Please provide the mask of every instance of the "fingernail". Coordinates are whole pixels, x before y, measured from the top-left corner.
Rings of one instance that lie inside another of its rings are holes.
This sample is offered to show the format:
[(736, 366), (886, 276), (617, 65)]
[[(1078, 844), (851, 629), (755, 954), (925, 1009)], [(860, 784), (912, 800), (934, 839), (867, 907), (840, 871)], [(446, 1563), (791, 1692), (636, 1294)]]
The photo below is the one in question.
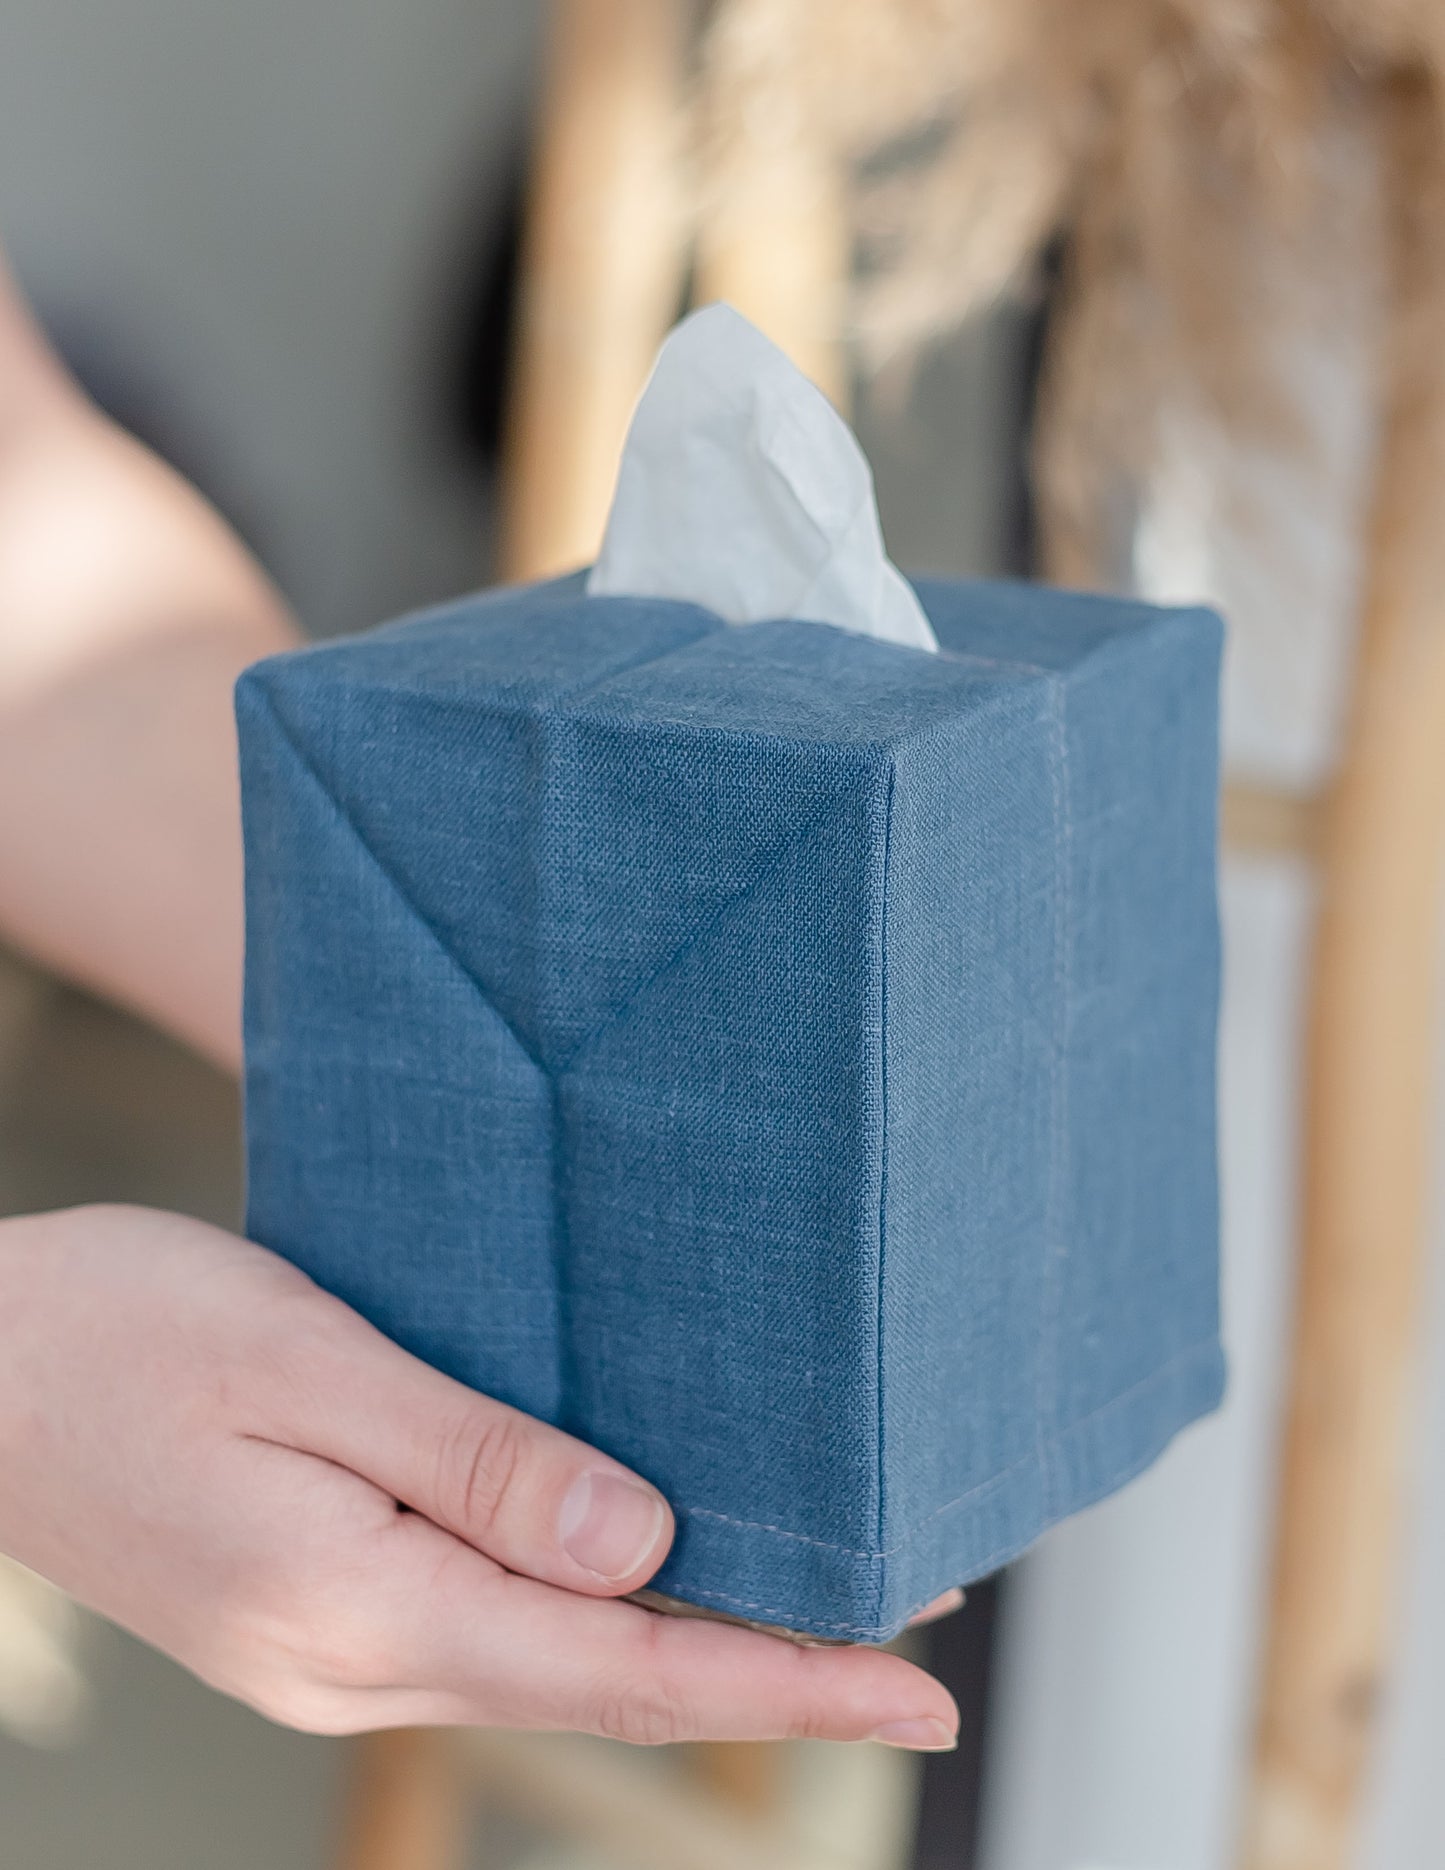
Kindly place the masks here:
[(926, 1604), (910, 1619), (910, 1626), (919, 1626), (927, 1624), (951, 1614), (963, 1606), (966, 1600), (963, 1588), (955, 1587)]
[(879, 1727), (868, 1737), (872, 1740), (888, 1746), (934, 1752), (953, 1751), (957, 1746), (956, 1734), (941, 1719), (923, 1718), (889, 1722)]
[(659, 1495), (642, 1485), (611, 1472), (597, 1471), (582, 1475), (571, 1487), (560, 1509), (558, 1527), (562, 1547), (576, 1563), (604, 1580), (615, 1581), (633, 1574), (654, 1551), (664, 1524), (664, 1508)]

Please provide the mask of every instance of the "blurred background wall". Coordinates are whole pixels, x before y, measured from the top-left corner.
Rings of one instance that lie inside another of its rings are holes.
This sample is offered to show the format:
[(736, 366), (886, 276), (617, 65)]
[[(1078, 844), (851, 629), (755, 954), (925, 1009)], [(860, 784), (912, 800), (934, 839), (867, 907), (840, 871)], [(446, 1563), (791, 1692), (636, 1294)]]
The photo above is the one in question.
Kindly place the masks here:
[[(355, 628), (480, 581), (488, 564), (499, 275), (528, 125), (541, 8), (516, 0), (6, 0), (0, 11), (0, 236), (56, 338), (101, 399), (198, 478), (257, 548), (313, 631)], [(991, 1756), (987, 1870), (1226, 1870), (1248, 1714), (1288, 1275), (1297, 982), (1309, 903), (1301, 875), (1241, 867), (1226, 880), (1229, 987), (1225, 1040), (1227, 1306), (1236, 1382), (1230, 1408), (1124, 1496), (1060, 1532), (1020, 1569), (1007, 1605)], [(42, 1755), (0, 1738), (0, 1858), (7, 1870), (256, 1865), (295, 1870), (322, 1864), (337, 1797), (339, 1748), (272, 1730), (109, 1630), (86, 1633), (96, 1707), (75, 1750)], [(108, 1196), (155, 1201), (234, 1221), (239, 1197), (232, 1090), (133, 1025), (6, 962), (0, 1096), (0, 1210)], [(1003, 318), (932, 359), (905, 410), (864, 410), (890, 544), (905, 565), (992, 572), (1017, 562), (1021, 524), (1015, 448), (1028, 350), (1027, 320)], [(1445, 1619), (1435, 1584), (1445, 1568), (1445, 1382), (1430, 1376), (1422, 1514), (1402, 1590), (1402, 1667), (1375, 1793), (1368, 1870), (1421, 1870), (1438, 1859), (1445, 1809), (1437, 1758), (1445, 1729)], [(1232, 743), (1253, 753), (1283, 719), (1292, 778), (1324, 759), (1350, 577), (1316, 552), (1316, 581), (1282, 616), (1268, 591), (1237, 590), (1230, 701)], [(1220, 584), (1187, 499), (1158, 517), (1150, 576), (1187, 594)], [(1445, 1342), (1445, 1304), (1435, 1303), (1431, 1337)]]
[(74, 361), (121, 414), (143, 421), (195, 471), (262, 552), (312, 630), (354, 627), (476, 579), (485, 548), (479, 482), (447, 400), (458, 393), (460, 335), (524, 136), (539, 7), (492, 0), (114, 0), (8, 0), (0, 16), (0, 229), (22, 279)]

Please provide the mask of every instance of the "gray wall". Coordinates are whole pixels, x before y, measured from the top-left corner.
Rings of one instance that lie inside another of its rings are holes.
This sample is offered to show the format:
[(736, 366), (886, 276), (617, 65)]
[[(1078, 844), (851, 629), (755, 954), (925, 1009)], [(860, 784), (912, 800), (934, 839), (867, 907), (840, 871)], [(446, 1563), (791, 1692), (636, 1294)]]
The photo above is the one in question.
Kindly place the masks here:
[(255, 535), (311, 628), (357, 627), (410, 603), (475, 582), (484, 563), (485, 491), (451, 451), (440, 412), (439, 339), (449, 298), (493, 215), (526, 113), (540, 8), (510, 0), (8, 0), (0, 10), (0, 233), (25, 284), (98, 377), (151, 400), (204, 461), (217, 463), (222, 499)]

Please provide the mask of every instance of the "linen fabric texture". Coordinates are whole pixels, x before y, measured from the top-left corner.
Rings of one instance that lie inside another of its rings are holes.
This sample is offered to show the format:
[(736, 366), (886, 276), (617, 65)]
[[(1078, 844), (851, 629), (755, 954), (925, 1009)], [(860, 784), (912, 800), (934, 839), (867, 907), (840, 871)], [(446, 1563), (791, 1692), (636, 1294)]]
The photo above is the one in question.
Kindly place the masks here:
[(925, 654), (801, 620), (732, 627), (691, 604), (586, 596), (574, 578), (470, 598), (381, 630), (258, 663), (237, 685), (247, 862), (246, 1093), (249, 1229), (424, 1360), (607, 1451), (654, 1481), (673, 1503), (679, 1530), (655, 1587), (700, 1605), (826, 1637), (883, 1641), (938, 1592), (995, 1570), (1055, 1521), (1119, 1487), (1220, 1396), (1215, 1119), (1217, 695), (1221, 629), (1214, 615), (1000, 584), (918, 582), (943, 653)]

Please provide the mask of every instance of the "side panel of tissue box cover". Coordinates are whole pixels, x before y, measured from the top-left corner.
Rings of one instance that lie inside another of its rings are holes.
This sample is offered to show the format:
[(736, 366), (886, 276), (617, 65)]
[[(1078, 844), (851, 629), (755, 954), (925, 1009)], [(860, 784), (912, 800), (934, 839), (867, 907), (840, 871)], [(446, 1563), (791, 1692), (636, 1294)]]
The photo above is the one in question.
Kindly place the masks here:
[(938, 1590), (979, 1575), (1136, 1471), (1219, 1394), (1213, 1086), (1218, 965), (1214, 894), (1218, 623), (1211, 617), (1001, 586), (921, 585), (944, 654), (930, 656), (803, 621), (732, 628), (692, 605), (585, 596), (567, 581), (468, 600), (387, 629), (258, 665), (238, 686), (247, 853), (247, 1110), (250, 1230), (439, 1368), (582, 1435), (650, 1476), (674, 1501), (680, 1532), (657, 1587), (699, 1604), (822, 1635), (881, 1640)]

